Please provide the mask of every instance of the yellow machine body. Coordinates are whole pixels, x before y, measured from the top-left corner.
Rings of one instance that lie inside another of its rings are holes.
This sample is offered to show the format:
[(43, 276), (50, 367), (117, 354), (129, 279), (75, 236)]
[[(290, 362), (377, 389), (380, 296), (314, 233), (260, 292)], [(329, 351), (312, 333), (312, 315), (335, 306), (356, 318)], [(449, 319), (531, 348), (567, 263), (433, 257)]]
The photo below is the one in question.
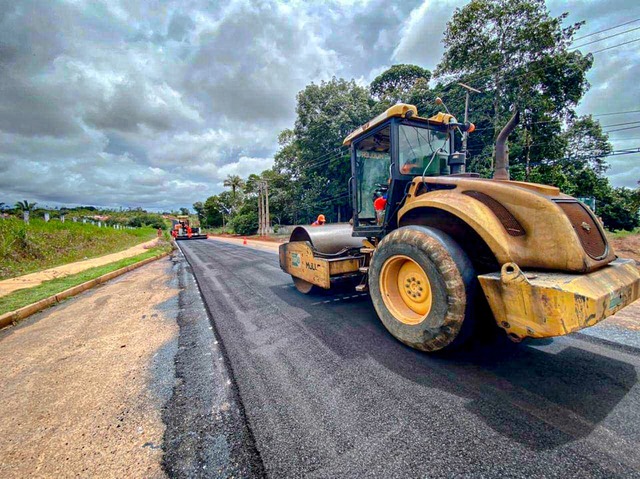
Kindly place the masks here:
[(515, 340), (526, 337), (542, 338), (564, 335), (594, 325), (603, 319), (615, 313), (639, 297), (640, 293), (640, 276), (633, 260), (624, 260), (618, 259), (603, 268), (589, 274), (570, 274), (535, 271), (524, 272), (514, 263), (504, 264), (500, 272), (482, 275), (478, 277), (497, 323)]
[(582, 234), (586, 236), (597, 235), (604, 246), (603, 254), (594, 258), (586, 253), (576, 229), (583, 225), (573, 225), (561, 206), (571, 203), (581, 205), (572, 197), (560, 193), (555, 187), (530, 183), (447, 176), (449, 177), (416, 178), (411, 186), (407, 200), (399, 212), (399, 225), (409, 224), (416, 218), (427, 215), (434, 210), (444, 211), (458, 218), (471, 227), (490, 248), (499, 264), (513, 262), (524, 268), (538, 268), (570, 272), (588, 272), (603, 266), (615, 259), (615, 254), (608, 244), (600, 223), (587, 209), (583, 209), (587, 229)]
[(357, 273), (361, 262), (361, 257), (355, 256), (348, 256), (333, 258), (324, 258), (314, 255), (314, 251), (311, 244), (306, 241), (295, 241), (284, 244), (279, 247), (279, 259), (281, 268), (290, 274), (307, 282), (325, 289), (330, 289), (331, 285), (331, 279), (349, 274)]
[[(552, 186), (507, 180), (483, 179), (471, 174), (443, 176), (418, 176), (413, 179), (397, 213), (397, 227), (419, 225), (435, 228), (446, 233), (461, 246), (472, 261), (484, 260), (478, 270), (478, 279), (496, 321), (514, 340), (560, 336), (592, 325), (613, 314), (640, 297), (640, 272), (633, 261), (618, 259), (607, 240), (602, 225), (589, 208)], [(316, 243), (316, 239), (326, 242), (327, 234), (321, 229), (316, 230), (306, 228), (293, 234), (290, 243), (280, 246), (280, 263), (283, 270), (314, 285), (329, 289), (333, 278), (347, 274), (366, 273), (376, 246), (363, 238), (352, 238), (343, 254), (336, 254), (338, 242), (347, 245), (345, 232), (331, 243), (331, 251), (323, 251)], [(418, 118), (414, 105), (397, 104), (351, 133), (344, 141), (344, 145), (350, 145), (361, 136), (393, 117)], [(457, 121), (450, 114), (442, 113), (420, 121), (441, 126)], [(354, 249), (353, 239), (358, 239), (361, 249)]]
[[(551, 186), (520, 182), (449, 176), (441, 177), (416, 178), (410, 187), (408, 196), (399, 213), (399, 225), (424, 224), (425, 218), (436, 218), (425, 224), (447, 230), (447, 218), (454, 217), (470, 227), (488, 246), (502, 270), (479, 276), (479, 280), (497, 323), (514, 339), (559, 336), (593, 325), (634, 301), (640, 296), (640, 273), (633, 261), (617, 260), (599, 222), (585, 206)], [(437, 216), (441, 211), (450, 216)]]

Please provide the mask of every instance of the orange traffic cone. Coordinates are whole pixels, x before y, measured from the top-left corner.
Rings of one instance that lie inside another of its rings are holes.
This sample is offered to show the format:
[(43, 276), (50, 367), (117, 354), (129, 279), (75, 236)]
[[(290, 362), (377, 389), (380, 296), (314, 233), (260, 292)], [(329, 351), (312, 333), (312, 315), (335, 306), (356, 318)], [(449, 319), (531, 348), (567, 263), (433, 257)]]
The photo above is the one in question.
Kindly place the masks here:
[(247, 245), (247, 240), (245, 236), (243, 239), (243, 245)]

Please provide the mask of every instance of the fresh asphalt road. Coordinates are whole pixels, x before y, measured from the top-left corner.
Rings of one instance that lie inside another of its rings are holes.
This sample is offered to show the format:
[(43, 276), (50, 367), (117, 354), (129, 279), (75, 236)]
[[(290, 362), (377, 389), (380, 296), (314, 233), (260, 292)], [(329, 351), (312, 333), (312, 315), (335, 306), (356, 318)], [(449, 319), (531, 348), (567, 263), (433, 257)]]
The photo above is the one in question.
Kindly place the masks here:
[(378, 320), (368, 297), (352, 292), (303, 296), (293, 288), (290, 277), (279, 270), (277, 254), (216, 241), (192, 241), (179, 244), (191, 265), (228, 362), (263, 471), (270, 477), (605, 477), (640, 477), (640, 390), (638, 384), (640, 348), (630, 343), (624, 345), (592, 335), (580, 334), (548, 341), (517, 345), (500, 341), (478, 345), (469, 351), (446, 356), (418, 353), (393, 339)]

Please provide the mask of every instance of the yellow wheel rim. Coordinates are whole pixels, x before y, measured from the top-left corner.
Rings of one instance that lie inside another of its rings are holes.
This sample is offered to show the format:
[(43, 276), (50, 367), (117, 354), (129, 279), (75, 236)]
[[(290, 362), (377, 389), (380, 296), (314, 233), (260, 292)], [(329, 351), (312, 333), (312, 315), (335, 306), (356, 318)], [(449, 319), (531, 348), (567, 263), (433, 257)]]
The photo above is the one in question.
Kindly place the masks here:
[(419, 264), (407, 256), (401, 255), (395, 255), (386, 260), (381, 269), (380, 278), (380, 289), (383, 300), (387, 308), (396, 319), (406, 324), (415, 325), (423, 321), (430, 312), (432, 301), (432, 295), (431, 286), (427, 275)]

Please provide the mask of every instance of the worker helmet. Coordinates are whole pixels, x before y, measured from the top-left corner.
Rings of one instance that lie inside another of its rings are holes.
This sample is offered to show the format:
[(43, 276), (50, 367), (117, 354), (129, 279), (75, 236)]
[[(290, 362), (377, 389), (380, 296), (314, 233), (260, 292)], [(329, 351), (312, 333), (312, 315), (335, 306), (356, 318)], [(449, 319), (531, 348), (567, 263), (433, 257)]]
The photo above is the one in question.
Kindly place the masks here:
[(319, 222), (325, 222), (326, 220), (324, 215), (323, 214), (319, 214), (321, 215), (318, 215), (317, 220)]

